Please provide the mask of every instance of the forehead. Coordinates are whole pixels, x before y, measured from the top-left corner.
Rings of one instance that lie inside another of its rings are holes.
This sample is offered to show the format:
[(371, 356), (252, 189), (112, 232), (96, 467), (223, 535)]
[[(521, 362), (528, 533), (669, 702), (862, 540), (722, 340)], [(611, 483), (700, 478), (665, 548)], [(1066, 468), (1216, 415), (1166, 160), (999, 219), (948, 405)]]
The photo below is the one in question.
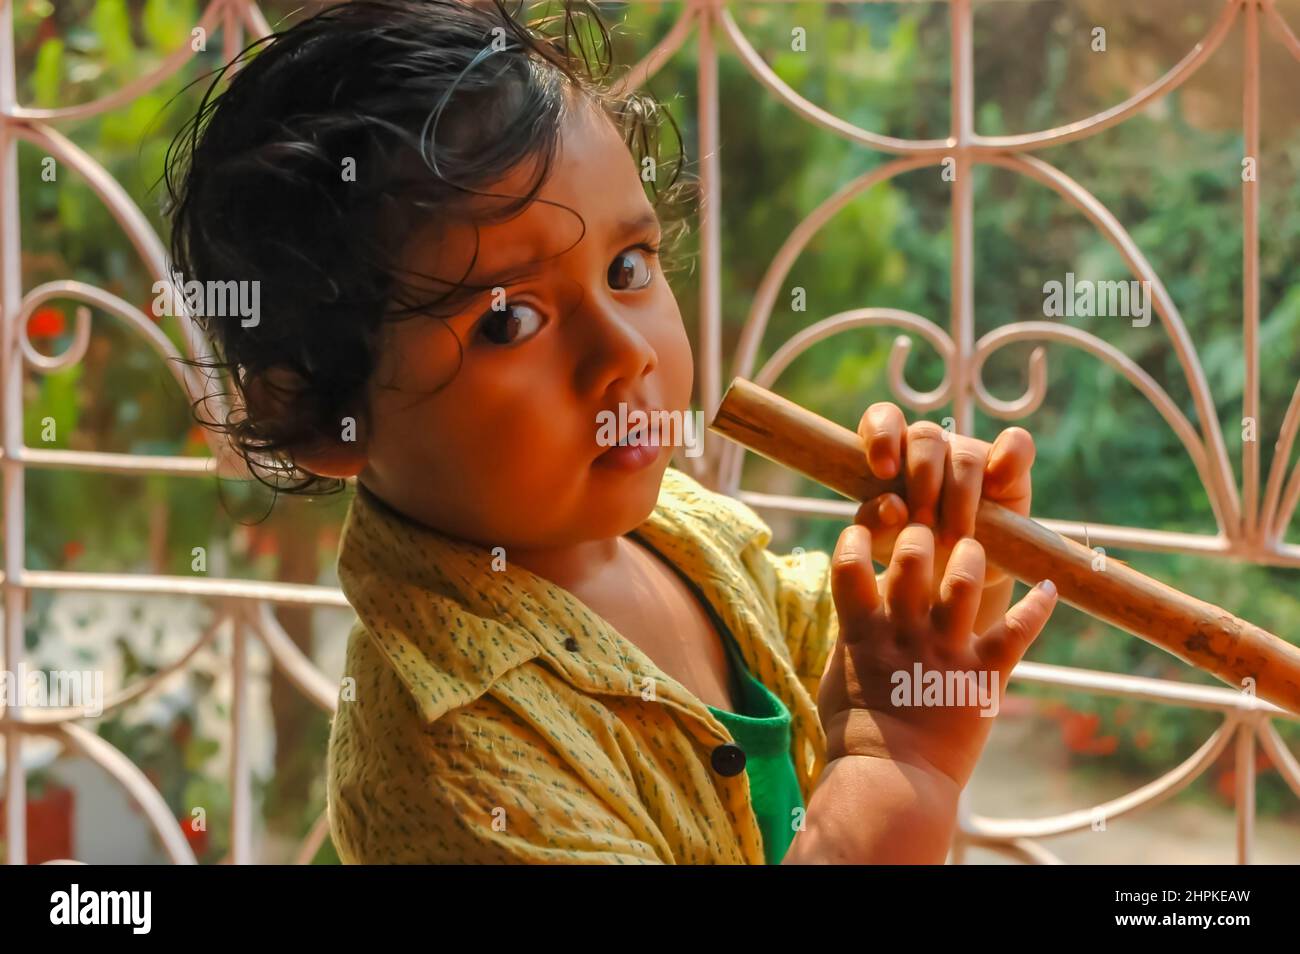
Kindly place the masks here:
[[(522, 211), (509, 220), (474, 223), (471, 218), (441, 225), (436, 243), (417, 243), (418, 269), (439, 277), (470, 281), (528, 265), (592, 243), (600, 245), (623, 223), (654, 212), (639, 176), (636, 161), (611, 121), (585, 98), (571, 97), (562, 124), (555, 154), (546, 180), (535, 199)], [(531, 161), (515, 169), (498, 182), (478, 190), (515, 196), (525, 194), (534, 183), (538, 169)]]

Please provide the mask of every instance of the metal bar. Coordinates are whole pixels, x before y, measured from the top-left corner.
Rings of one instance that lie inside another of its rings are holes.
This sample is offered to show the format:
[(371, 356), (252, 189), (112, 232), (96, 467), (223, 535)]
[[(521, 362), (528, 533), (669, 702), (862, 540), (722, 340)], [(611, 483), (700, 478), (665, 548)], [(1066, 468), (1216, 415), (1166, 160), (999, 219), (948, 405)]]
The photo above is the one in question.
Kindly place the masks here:
[[(1252, 546), (1241, 540), (1232, 540), (1222, 535), (1210, 535), (1154, 529), (1036, 518), (1040, 523), (1056, 532), (1080, 542), (1144, 551), (1224, 557), (1242, 562), (1285, 567), (1300, 567), (1300, 546), (1275, 541)], [(850, 521), (859, 507), (849, 501), (761, 493), (739, 489), (733, 496), (757, 510)]]
[[(698, 79), (701, 206), (699, 212), (702, 267), (699, 306), (699, 337), (700, 399), (705, 418), (709, 419), (715, 413), (721, 398), (721, 336), (722, 314), (721, 289), (721, 198), (720, 141), (718, 107), (718, 61), (715, 41), (716, 9), (706, 5), (700, 9), (698, 17)], [(716, 455), (710, 462), (701, 478), (707, 485), (717, 486)]]
[(1260, 63), (1258, 7), (1253, 0), (1244, 4), (1243, 111), (1243, 130), (1246, 159), (1254, 168), (1242, 176), (1243, 238), (1243, 354), (1245, 366), (1242, 431), (1243, 536), (1251, 542), (1259, 540), (1260, 442), (1263, 433), (1260, 418), (1259, 348), (1260, 297), (1259, 278), (1259, 180), (1262, 175), (1260, 140)]
[(970, 377), (970, 365), (974, 350), (974, 263), (973, 240), (974, 201), (973, 178), (975, 166), (968, 151), (974, 134), (973, 19), (971, 0), (950, 0), (951, 39), (951, 136), (955, 143), (955, 179), (952, 183), (951, 212), (952, 226), (952, 257), (950, 265), (951, 309), (951, 338), (957, 348), (951, 366), (953, 418), (957, 432), (970, 435), (974, 428), (974, 407)]
[[(12, 459), (25, 468), (91, 471), (99, 473), (130, 473), (140, 475), (159, 475), (189, 477), (232, 476), (221, 469), (219, 459), (212, 457), (187, 457), (69, 450), (52, 448), (35, 448), (20, 446)], [(11, 455), (0, 453), (0, 461), (9, 460)]]
[[(242, 600), (264, 601), (284, 605), (302, 605), (350, 607), (339, 588), (312, 584), (248, 581), (221, 577), (213, 578), (133, 574), (79, 573), (64, 571), (38, 571), (24, 570), (15, 576), (23, 589), (70, 590), (89, 592), (133, 593), (157, 595), (175, 595)], [(13, 574), (5, 574), (7, 583)]]
[(252, 796), (251, 767), (248, 749), (249, 694), (246, 625), (241, 613), (233, 610), (228, 617), (232, 628), (231, 693), (232, 698), (231, 715), (232, 720), (230, 781), (231, 787), (231, 828), (230, 855), (235, 865), (253, 863), (252, 834)]
[(1256, 722), (1252, 719), (1243, 719), (1237, 731), (1235, 755), (1235, 803), (1237, 864), (1250, 864), (1255, 823), (1256, 803), (1256, 768), (1255, 745)]
[[(16, 67), (12, 0), (0, 0), (0, 197), (0, 320), (3, 326), (0, 355), (3, 426), (3, 448), (13, 451), (22, 443), (23, 360), (12, 333), (21, 307), (21, 249), (19, 187), (17, 165), (17, 140), (13, 133), (12, 116), (16, 106)], [(26, 862), (26, 772), (22, 757), (23, 737), (16, 725), (5, 726), (5, 782), (6, 864), (18, 865)], [(24, 471), (20, 462), (7, 459), (0, 461), (3, 477), (4, 558), (6, 571), (23, 566), (24, 559), (25, 523)], [(27, 597), (20, 579), (6, 572), (3, 587), (4, 607), (3, 666), (15, 670), (24, 657), (24, 612)], [(9, 712), (21, 713), (21, 699), (6, 700)]]

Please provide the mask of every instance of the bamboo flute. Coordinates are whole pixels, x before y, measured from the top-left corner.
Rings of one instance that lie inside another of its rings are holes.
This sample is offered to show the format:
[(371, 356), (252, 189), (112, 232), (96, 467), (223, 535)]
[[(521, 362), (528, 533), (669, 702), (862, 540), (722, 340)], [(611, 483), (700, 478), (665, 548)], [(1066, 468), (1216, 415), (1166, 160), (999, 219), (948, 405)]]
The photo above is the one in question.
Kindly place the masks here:
[[(1096, 552), (998, 504), (985, 500), (978, 507), (974, 536), (984, 547), (987, 559), (1022, 582), (1032, 585), (1051, 578), (1064, 601), (1154, 644), (1231, 685), (1294, 712), (1300, 712), (1300, 648), (1224, 610), (1157, 581), (1111, 558), (1096, 569)], [(734, 379), (709, 428), (781, 465), (791, 468), (855, 501), (865, 501), (889, 491), (906, 498), (903, 476), (881, 481), (870, 473), (860, 435), (742, 378)]]

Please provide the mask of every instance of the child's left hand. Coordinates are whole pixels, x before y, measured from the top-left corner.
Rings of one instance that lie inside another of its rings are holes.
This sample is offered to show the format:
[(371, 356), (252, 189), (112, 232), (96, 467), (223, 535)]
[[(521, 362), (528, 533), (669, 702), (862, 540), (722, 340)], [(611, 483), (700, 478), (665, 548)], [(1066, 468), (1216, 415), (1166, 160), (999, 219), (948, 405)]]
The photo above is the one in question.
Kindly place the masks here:
[[(1029, 515), (1032, 489), (1030, 472), (1035, 456), (1035, 444), (1029, 432), (1017, 426), (1003, 430), (991, 444), (971, 437), (949, 433), (932, 421), (918, 421), (908, 426), (901, 410), (893, 403), (881, 402), (869, 406), (858, 426), (872, 474), (885, 480), (895, 476), (904, 457), (907, 502), (892, 492), (863, 503), (854, 520), (870, 528), (874, 561), (888, 566), (898, 533), (910, 522), (920, 523), (935, 529), (935, 581), (939, 580), (953, 547), (961, 537), (973, 535), (976, 512), (981, 496), (1023, 515)], [(989, 564), (985, 579), (985, 588), (1006, 582), (1010, 578), (1001, 570)]]

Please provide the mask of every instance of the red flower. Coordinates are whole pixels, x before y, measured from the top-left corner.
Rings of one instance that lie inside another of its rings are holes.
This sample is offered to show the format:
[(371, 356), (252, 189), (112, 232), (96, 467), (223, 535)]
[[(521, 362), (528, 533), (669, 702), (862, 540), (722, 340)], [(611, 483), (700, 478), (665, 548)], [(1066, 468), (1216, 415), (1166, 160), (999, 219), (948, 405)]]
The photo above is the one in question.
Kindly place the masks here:
[(194, 819), (190, 818), (177, 819), (189, 845), (196, 857), (201, 858), (207, 852), (208, 844), (208, 833), (206, 829), (195, 830), (193, 826)]
[(78, 541), (68, 541), (63, 548), (63, 555), (65, 562), (70, 562), (74, 561), (84, 553), (85, 549), (84, 545)]
[(1065, 744), (1072, 752), (1094, 755), (1107, 755), (1113, 753), (1118, 745), (1118, 737), (1112, 736), (1097, 737), (1096, 732), (1100, 723), (1100, 716), (1094, 713), (1069, 712), (1062, 720), (1062, 733)]
[(279, 554), (279, 543), (278, 538), (274, 531), (249, 528), (249, 542), (250, 556), (255, 559), (267, 556), (274, 556)]
[(1230, 802), (1235, 801), (1236, 781), (1235, 768), (1230, 768), (1221, 772), (1216, 780), (1216, 791), (1221, 797)]
[(1062, 701), (1055, 699), (1038, 699), (1039, 711), (1042, 715), (1048, 718), (1058, 718), (1062, 716), (1067, 709), (1065, 705)]
[(59, 337), (65, 333), (66, 325), (63, 311), (53, 306), (44, 306), (37, 309), (30, 317), (28, 323), (28, 337), (34, 339)]

